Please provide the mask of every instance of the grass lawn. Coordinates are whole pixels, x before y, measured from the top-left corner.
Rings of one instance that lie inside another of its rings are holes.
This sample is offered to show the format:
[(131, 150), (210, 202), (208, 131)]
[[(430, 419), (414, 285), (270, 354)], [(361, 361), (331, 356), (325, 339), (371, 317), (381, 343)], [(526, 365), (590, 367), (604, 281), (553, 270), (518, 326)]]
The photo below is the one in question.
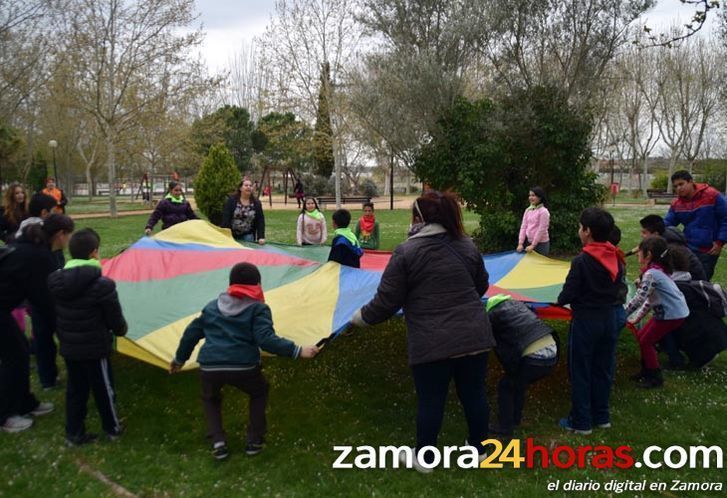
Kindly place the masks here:
[[(333, 470), (334, 445), (401, 445), (414, 443), (416, 403), (410, 372), (407, 366), (405, 328), (402, 319), (364, 330), (360, 329), (331, 343), (313, 362), (266, 358), (265, 371), (272, 386), (268, 412), (269, 430), (265, 452), (253, 458), (243, 455), (247, 402), (244, 396), (231, 390), (226, 391), (225, 420), (231, 454), (227, 462), (212, 461), (206, 439), (196, 371), (172, 376), (157, 368), (120, 355), (113, 358), (119, 410), (128, 432), (118, 442), (97, 444), (78, 449), (66, 449), (63, 444), (64, 391), (40, 392), (42, 398), (58, 404), (55, 413), (39, 419), (31, 430), (18, 434), (0, 434), (0, 496), (115, 496), (113, 489), (89, 473), (96, 470), (138, 496), (473, 496), (543, 496), (549, 481), (579, 480), (605, 483), (611, 480), (725, 482), (724, 469), (637, 469), (605, 471), (569, 469), (437, 470), (429, 476), (408, 470)], [(618, 345), (617, 376), (612, 399), (612, 428), (583, 437), (564, 434), (554, 423), (569, 411), (569, 391), (564, 357), (553, 375), (531, 388), (519, 438), (533, 437), (538, 445), (630, 445), (638, 460), (642, 450), (651, 445), (727, 445), (727, 429), (723, 417), (727, 408), (727, 359), (723, 355), (702, 372), (667, 373), (664, 389), (646, 391), (635, 388), (628, 377), (639, 365), (639, 355), (632, 335), (624, 330)], [(103, 257), (111, 257), (142, 235), (146, 215), (117, 218), (78, 220), (77, 227), (91, 226), (101, 233)], [(454, 390), (450, 394), (439, 445), (460, 445), (465, 437), (466, 426)], [(408, 211), (378, 211), (384, 249), (390, 249), (403, 239), (408, 222)], [(266, 213), (268, 241), (293, 242), (296, 212), (275, 211)], [(612, 210), (624, 233), (623, 248), (634, 247), (638, 238), (638, 219), (649, 212), (664, 213), (660, 206), (650, 210), (625, 208)], [(488, 383), (491, 405), (495, 402), (495, 384), (500, 370), (491, 354)], [(90, 431), (100, 428), (94, 405), (90, 402), (88, 424)], [(721, 259), (714, 281), (727, 282), (727, 264)], [(673, 492), (651, 493), (666, 496), (706, 496), (706, 492)], [(567, 336), (566, 323), (554, 322), (563, 342)], [(476, 228), (477, 218), (466, 215), (466, 229)], [(630, 259), (629, 277), (636, 276), (636, 260)]]

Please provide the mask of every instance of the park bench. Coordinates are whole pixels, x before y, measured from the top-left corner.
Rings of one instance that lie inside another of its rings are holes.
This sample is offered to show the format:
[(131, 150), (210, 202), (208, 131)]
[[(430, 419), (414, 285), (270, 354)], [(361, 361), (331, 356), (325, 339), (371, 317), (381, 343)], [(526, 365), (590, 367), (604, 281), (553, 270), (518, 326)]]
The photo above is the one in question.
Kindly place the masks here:
[[(341, 204), (362, 204), (370, 202), (371, 198), (369, 196), (355, 195), (349, 196), (341, 196)], [(336, 200), (335, 196), (321, 196), (317, 198), (319, 206), (323, 207), (327, 204), (335, 204)]]
[(654, 204), (669, 204), (673, 201), (676, 196), (674, 193), (669, 193), (656, 189), (647, 189), (647, 196), (649, 200), (653, 201)]

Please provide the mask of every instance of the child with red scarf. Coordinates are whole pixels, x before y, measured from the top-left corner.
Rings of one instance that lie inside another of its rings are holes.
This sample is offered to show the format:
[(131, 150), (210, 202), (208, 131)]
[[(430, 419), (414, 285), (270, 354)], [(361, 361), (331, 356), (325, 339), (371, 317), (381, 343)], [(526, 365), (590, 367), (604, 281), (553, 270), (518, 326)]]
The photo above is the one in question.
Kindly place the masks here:
[(228, 455), (226, 436), (222, 424), (221, 388), (225, 385), (230, 385), (250, 395), (246, 453), (251, 456), (262, 452), (266, 427), (265, 413), (269, 389), (269, 385), (261, 370), (260, 349), (277, 355), (295, 358), (312, 358), (319, 352), (316, 346), (300, 346), (275, 334), (270, 307), (264, 303), (260, 272), (255, 265), (248, 263), (238, 263), (231, 269), (228, 289), (204, 308), (201, 314), (187, 326), (181, 339), (176, 354), (170, 365), (170, 373), (179, 372), (199, 341), (205, 339), (198, 356), (202, 386), (202, 401), (207, 421), (208, 434), (213, 444), (212, 452), (215, 459), (225, 459)]
[(636, 294), (626, 306), (626, 316), (636, 312), (631, 322), (638, 323), (652, 309), (654, 315), (639, 331), (637, 336), (641, 352), (642, 370), (631, 378), (638, 382), (640, 387), (651, 388), (663, 386), (663, 379), (654, 345), (667, 335), (681, 326), (689, 315), (689, 309), (684, 296), (670, 276), (672, 272), (672, 260), (669, 248), (665, 239), (659, 236), (650, 236), (640, 242), (638, 252), (638, 259), (641, 271), (640, 283)]
[(616, 248), (608, 240), (615, 226), (613, 218), (608, 212), (598, 208), (587, 208), (581, 214), (578, 234), (583, 246), (582, 252), (572, 260), (570, 269), (557, 302), (561, 306), (570, 304), (572, 315), (568, 339), (568, 367), (571, 386), (571, 410), (569, 416), (560, 420), (560, 426), (567, 431), (582, 435), (592, 434), (592, 427), (611, 428), (609, 403), (611, 390), (614, 378), (616, 346), (627, 289), (624, 280), (624, 266)]
[(364, 249), (368, 249), (377, 250), (379, 247), (379, 223), (375, 219), (373, 203), (368, 202), (363, 205), (363, 214), (357, 223), (354, 231), (360, 245)]

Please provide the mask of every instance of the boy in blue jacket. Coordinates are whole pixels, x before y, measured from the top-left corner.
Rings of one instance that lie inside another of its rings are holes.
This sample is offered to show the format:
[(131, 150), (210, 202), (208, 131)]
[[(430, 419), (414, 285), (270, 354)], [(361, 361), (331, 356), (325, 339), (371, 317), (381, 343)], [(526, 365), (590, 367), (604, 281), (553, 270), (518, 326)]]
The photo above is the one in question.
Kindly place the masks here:
[(264, 302), (260, 273), (255, 265), (248, 263), (238, 263), (231, 269), (228, 290), (206, 305), (201, 314), (187, 326), (170, 367), (170, 373), (177, 373), (189, 358), (196, 345), (202, 339), (206, 339), (198, 354), (202, 387), (202, 401), (207, 421), (208, 433), (213, 443), (212, 454), (217, 459), (225, 459), (228, 455), (226, 436), (222, 424), (221, 388), (225, 385), (230, 385), (250, 395), (246, 453), (251, 456), (262, 452), (266, 425), (265, 412), (269, 389), (269, 385), (261, 370), (260, 349), (280, 356), (312, 358), (319, 352), (316, 346), (298, 346), (291, 341), (277, 336), (274, 331), (271, 310)]
[(344, 209), (338, 209), (332, 216), (333, 225), (335, 230), (328, 259), (350, 267), (360, 268), (360, 259), (364, 252), (359, 243), (358, 239), (354, 233), (349, 227), (351, 219), (351, 215), (349, 211)]

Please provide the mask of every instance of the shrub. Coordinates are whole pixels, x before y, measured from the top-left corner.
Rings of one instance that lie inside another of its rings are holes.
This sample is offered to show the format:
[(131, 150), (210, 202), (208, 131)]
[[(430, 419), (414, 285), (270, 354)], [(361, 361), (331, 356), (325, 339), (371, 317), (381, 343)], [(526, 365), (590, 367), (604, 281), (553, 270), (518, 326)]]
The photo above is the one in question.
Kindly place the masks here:
[(204, 160), (195, 180), (195, 199), (199, 208), (213, 224), (220, 225), (222, 218), (222, 211), (227, 195), (235, 191), (241, 179), (240, 173), (236, 166), (235, 161), (228, 149), (222, 144), (212, 145)]
[(657, 172), (651, 182), (651, 188), (662, 191), (666, 191), (669, 182), (669, 178), (667, 173), (661, 172)]
[(366, 178), (360, 182), (359, 186), (359, 190), (363, 195), (374, 198), (378, 196), (378, 188), (374, 181), (370, 178)]

